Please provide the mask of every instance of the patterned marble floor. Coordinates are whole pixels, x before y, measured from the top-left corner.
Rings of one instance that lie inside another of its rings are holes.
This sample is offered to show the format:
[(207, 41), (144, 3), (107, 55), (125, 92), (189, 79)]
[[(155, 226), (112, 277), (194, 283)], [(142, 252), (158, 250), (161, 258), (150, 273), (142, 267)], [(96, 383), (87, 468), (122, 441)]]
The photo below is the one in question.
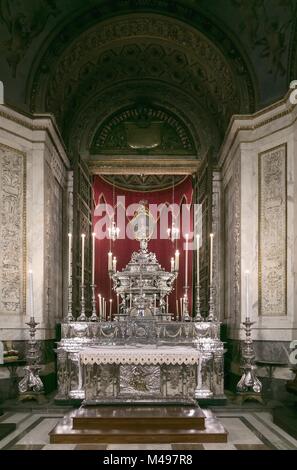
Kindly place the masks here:
[(256, 411), (234, 410), (219, 408), (215, 413), (229, 433), (227, 444), (177, 444), (167, 445), (163, 444), (157, 445), (148, 444), (120, 445), (116, 444), (110, 445), (81, 444), (81, 445), (50, 444), (48, 434), (63, 414), (61, 410), (51, 409), (44, 411), (29, 411), (7, 412), (0, 417), (0, 423), (16, 423), (17, 427), (15, 431), (0, 441), (0, 450), (123, 450), (195, 450), (297, 450), (297, 441), (273, 423), (271, 414), (267, 411)]

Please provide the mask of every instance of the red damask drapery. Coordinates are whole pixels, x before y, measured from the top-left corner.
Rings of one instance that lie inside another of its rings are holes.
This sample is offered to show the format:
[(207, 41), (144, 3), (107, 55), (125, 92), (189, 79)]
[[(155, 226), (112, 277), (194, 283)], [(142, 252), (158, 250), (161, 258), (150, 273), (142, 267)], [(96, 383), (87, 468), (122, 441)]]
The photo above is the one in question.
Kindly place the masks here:
[[(184, 295), (185, 267), (185, 240), (182, 234), (193, 232), (193, 190), (191, 177), (187, 177), (173, 188), (149, 192), (132, 191), (114, 186), (101, 177), (95, 175), (93, 182), (93, 192), (94, 204), (93, 227), (98, 227), (98, 223), (102, 217), (106, 217), (106, 212), (100, 216), (96, 215), (96, 208), (100, 204), (107, 204), (114, 208), (116, 222), (117, 218), (117, 196), (124, 196), (126, 209), (130, 204), (137, 204), (143, 199), (149, 204), (155, 204), (159, 206), (163, 204), (170, 205), (174, 203), (179, 206), (180, 214), (180, 239), (173, 241), (160, 238), (160, 220), (158, 216), (157, 227), (157, 238), (150, 240), (148, 247), (150, 251), (155, 253), (160, 264), (166, 271), (170, 271), (170, 260), (174, 255), (177, 248), (180, 253), (180, 268), (174, 290), (169, 297), (169, 312), (176, 316), (176, 301), (178, 301), (180, 311), (180, 298)], [(100, 293), (107, 301), (107, 313), (109, 317), (109, 300), (112, 299), (112, 314), (116, 313), (116, 295), (112, 288), (112, 284), (108, 274), (108, 254), (109, 249), (117, 259), (117, 270), (122, 270), (130, 260), (133, 251), (139, 251), (139, 242), (126, 237), (121, 229), (120, 238), (114, 242), (106, 238), (100, 239), (96, 237), (95, 280), (97, 295)], [(192, 265), (194, 252), (190, 248), (189, 253), (188, 283), (189, 287), (189, 311), (191, 316), (192, 308)], [(183, 209), (186, 214), (190, 225), (186, 227), (185, 218), (181, 216)], [(126, 226), (133, 217), (125, 214)], [(171, 213), (169, 213), (169, 229), (172, 222)], [(187, 207), (181, 208), (186, 203)]]

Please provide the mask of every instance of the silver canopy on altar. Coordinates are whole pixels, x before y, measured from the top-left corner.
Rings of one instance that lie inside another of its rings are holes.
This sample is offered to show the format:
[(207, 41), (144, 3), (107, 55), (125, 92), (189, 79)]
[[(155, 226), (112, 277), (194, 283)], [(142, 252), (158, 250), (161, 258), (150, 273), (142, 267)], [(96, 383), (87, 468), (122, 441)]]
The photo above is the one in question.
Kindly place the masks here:
[[(171, 402), (184, 403), (205, 398), (224, 398), (223, 357), (224, 353), (223, 344), (220, 340), (220, 324), (216, 321), (172, 321), (172, 317), (166, 308), (165, 297), (172, 292), (177, 275), (177, 271), (167, 272), (160, 266), (155, 254), (148, 251), (148, 241), (152, 233), (150, 214), (142, 204), (132, 222), (135, 236), (140, 242), (140, 250), (132, 254), (130, 262), (122, 271), (109, 271), (115, 292), (121, 296), (120, 312), (115, 316), (114, 321), (104, 321), (98, 317), (95, 322), (93, 316), (85, 321), (68, 321), (62, 324), (60, 341), (57, 347), (58, 391), (56, 400), (85, 400), (85, 403), (115, 403), (125, 399), (131, 402)], [(166, 363), (164, 350), (170, 358), (178, 357), (182, 347), (184, 360), (179, 364), (172, 360)], [(124, 347), (129, 363), (118, 363), (119, 353)], [(142, 349), (146, 356), (143, 364), (138, 363), (137, 354), (140, 358)], [(106, 353), (110, 359), (104, 364), (101, 359)], [(159, 357), (157, 365), (151, 363), (154, 357)], [(192, 363), (187, 363), (186, 358), (192, 358)], [(85, 358), (93, 356), (94, 362)]]

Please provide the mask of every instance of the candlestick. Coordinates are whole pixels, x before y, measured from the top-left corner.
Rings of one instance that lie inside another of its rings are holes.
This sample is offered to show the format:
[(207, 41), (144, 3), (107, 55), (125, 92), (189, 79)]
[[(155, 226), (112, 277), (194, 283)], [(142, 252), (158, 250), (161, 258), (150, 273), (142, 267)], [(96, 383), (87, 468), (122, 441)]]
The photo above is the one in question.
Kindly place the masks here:
[(69, 287), (72, 283), (72, 235), (70, 232), (68, 235), (68, 285)]
[(174, 266), (175, 268), (174, 264), (175, 266), (174, 259), (172, 256), (171, 261), (171, 272), (175, 271), (174, 270)]
[(188, 286), (188, 234), (186, 234), (185, 237), (186, 241), (185, 254), (185, 288), (189, 287)]
[(102, 319), (102, 315), (101, 302), (101, 294), (98, 294), (98, 301), (99, 317), (99, 321), (103, 320)]
[(196, 237), (197, 245), (196, 249), (197, 251), (197, 284), (195, 285), (199, 286), (200, 284), (200, 261), (199, 256), (200, 240), (200, 236), (198, 233)]
[(107, 320), (106, 319), (105, 312), (105, 300), (103, 296), (102, 298), (102, 311), (103, 321)]
[(213, 238), (214, 236), (212, 232), (210, 235), (210, 287), (212, 287), (213, 281)]
[(95, 283), (95, 234), (93, 231), (92, 236), (92, 285), (96, 284)]
[(183, 316), (183, 297), (181, 297), (180, 300), (180, 315), (182, 319)]
[(110, 250), (108, 253), (108, 271), (112, 271), (112, 253)]
[(72, 321), (74, 320), (72, 312), (72, 235), (70, 232), (68, 235), (68, 306), (67, 321)]
[(175, 255), (175, 271), (178, 271), (179, 269), (179, 254), (180, 256), (179, 250), (176, 250)]
[(33, 319), (34, 319), (34, 310), (33, 293), (33, 271), (31, 270), (29, 270), (29, 304), (30, 318)]
[(117, 294), (117, 314), (119, 314), (119, 294)]
[(115, 256), (113, 259), (113, 261), (112, 268), (113, 266), (113, 271), (116, 272), (116, 270), (117, 260)]
[(246, 317), (249, 321), (249, 272), (248, 270), (246, 271), (245, 272), (246, 290)]
[(81, 234), (82, 245), (81, 246), (81, 257), (82, 261), (81, 268), (81, 285), (84, 286), (84, 275), (85, 257), (84, 249), (85, 247), (85, 234)]
[(112, 314), (112, 299), (110, 299), (109, 302), (110, 302), (109, 315), (109, 319), (111, 322)]

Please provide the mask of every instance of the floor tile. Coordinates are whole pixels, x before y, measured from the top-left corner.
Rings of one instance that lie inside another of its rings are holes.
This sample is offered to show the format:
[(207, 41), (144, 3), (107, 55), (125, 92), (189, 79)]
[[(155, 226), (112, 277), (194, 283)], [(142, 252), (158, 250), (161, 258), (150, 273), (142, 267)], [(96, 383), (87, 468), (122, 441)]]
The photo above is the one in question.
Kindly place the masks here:
[(198, 444), (192, 443), (194, 444), (188, 443), (181, 443), (179, 444), (172, 444), (172, 449), (175, 450), (204, 450), (204, 448), (202, 444)]
[(204, 443), (203, 446), (205, 450), (237, 450), (235, 446), (235, 445), (228, 443)]
[(20, 440), (17, 444), (44, 444), (44, 445), (49, 443), (49, 433), (54, 427), (56, 425), (59, 418), (44, 418), (41, 422), (24, 436)]
[(75, 450), (105, 450), (107, 449), (107, 445), (101, 444), (78, 444), (77, 446), (76, 444)]
[(239, 450), (271, 450), (270, 448), (263, 444), (255, 445), (257, 444), (252, 445), (246, 444), (235, 444), (236, 449)]
[(111, 444), (107, 446), (107, 450), (171, 450), (172, 448), (170, 444)]

